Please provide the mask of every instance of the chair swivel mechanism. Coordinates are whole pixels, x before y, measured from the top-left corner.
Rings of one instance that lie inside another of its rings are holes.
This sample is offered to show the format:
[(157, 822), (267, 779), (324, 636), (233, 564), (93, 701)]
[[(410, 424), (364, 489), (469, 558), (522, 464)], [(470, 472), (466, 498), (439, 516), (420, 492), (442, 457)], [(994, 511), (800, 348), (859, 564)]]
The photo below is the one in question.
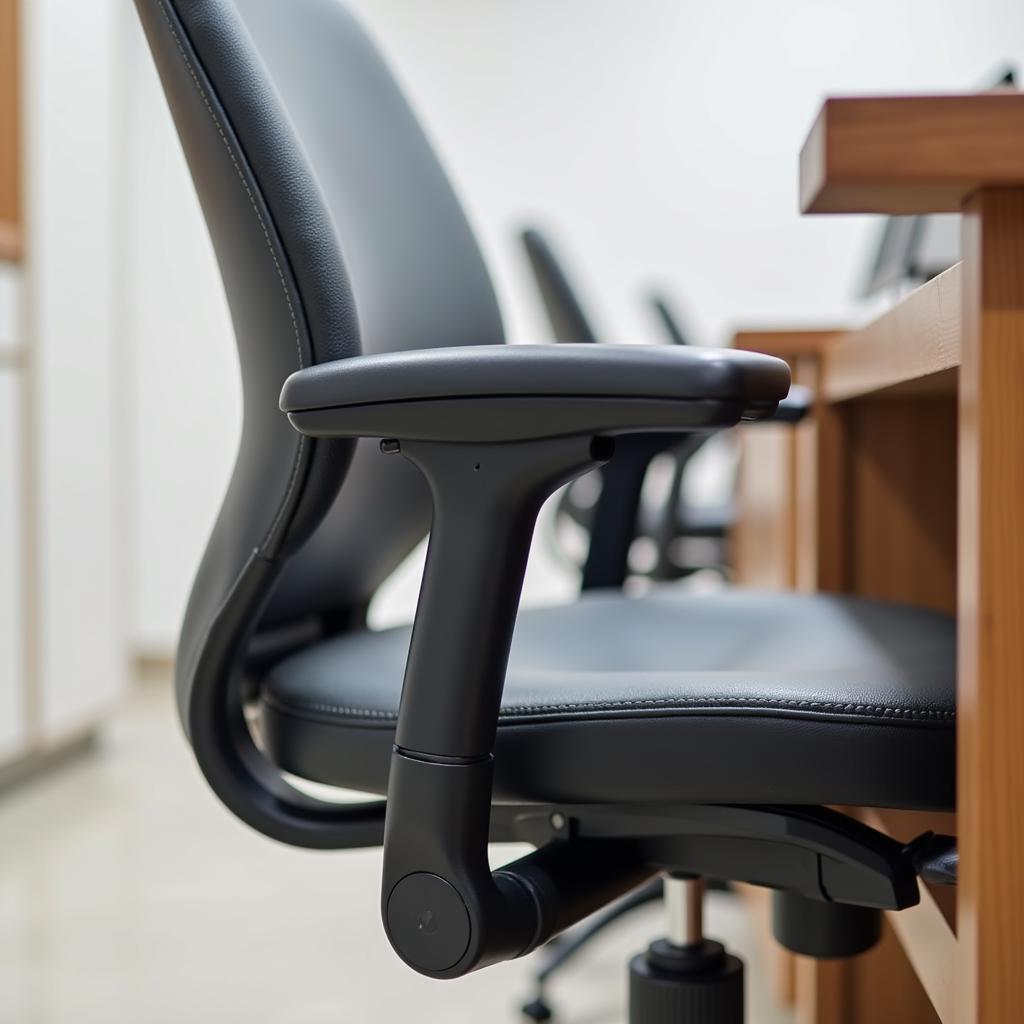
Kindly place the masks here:
[[(286, 844), (323, 849), (383, 847), (381, 916), (397, 955), (425, 976), (450, 979), (523, 954), (662, 871), (670, 874), (675, 918), (666, 936), (630, 964), (630, 1020), (648, 1023), (742, 1020), (742, 965), (699, 933), (699, 876), (750, 881), (776, 890), (778, 938), (809, 955), (855, 955), (877, 938), (879, 913), (915, 904), (920, 873), (950, 875), (951, 842), (933, 837), (905, 846), (822, 805), (949, 808), (954, 794), (954, 623), (931, 612), (840, 597), (732, 592), (694, 599), (671, 589), (636, 598), (596, 590), (563, 607), (516, 613), (536, 513), (547, 495), (574, 476), (614, 460), (619, 439), (637, 434), (706, 432), (771, 415), (790, 387), (786, 364), (760, 354), (612, 345), (505, 346), (495, 294), (464, 215), (419, 124), (365, 32), (335, 0), (135, 0), (217, 252), (233, 319), (245, 402), (238, 459), (189, 600), (175, 669), (178, 706), (196, 760), (217, 797), (252, 828)], [(367, 630), (364, 611), (373, 592), (429, 529), (428, 557), (413, 629)], [(289, 775), (378, 796), (354, 805), (318, 799), (290, 784)], [(532, 854), (491, 871), (488, 842), (530, 842)]]

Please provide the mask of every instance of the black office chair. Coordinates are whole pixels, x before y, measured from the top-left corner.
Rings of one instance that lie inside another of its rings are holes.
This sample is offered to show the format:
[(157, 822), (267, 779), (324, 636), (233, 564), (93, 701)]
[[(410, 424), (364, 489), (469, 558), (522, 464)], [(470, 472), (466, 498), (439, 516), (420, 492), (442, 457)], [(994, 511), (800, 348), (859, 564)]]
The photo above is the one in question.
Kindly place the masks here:
[[(639, 434), (622, 439), (614, 461), (565, 489), (559, 499), (553, 526), (557, 534), (563, 520), (571, 520), (588, 535), (587, 551), (581, 566), (581, 589), (586, 590), (622, 586), (630, 572), (630, 551), (637, 536), (653, 533), (662, 523), (644, 523), (641, 494), (649, 466), (654, 458), (670, 449), (678, 451), (677, 458), (685, 460), (701, 446), (705, 435), (693, 433), (682, 437), (677, 434)], [(574, 344), (595, 344), (598, 337), (563, 267), (546, 236), (536, 228), (526, 228), (521, 232), (520, 239), (550, 325), (554, 342)], [(582, 494), (593, 492), (596, 477), (597, 500), (580, 500)]]
[[(687, 467), (708, 436), (693, 434), (683, 439), (635, 440), (613, 465), (600, 472), (600, 488), (597, 502), (589, 500), (592, 489), (587, 480), (567, 488), (558, 503), (554, 532), (559, 533), (563, 521), (571, 521), (589, 533), (590, 542), (582, 567), (582, 587), (620, 586), (628, 575), (646, 576), (660, 582), (682, 578), (705, 568), (728, 574), (728, 532), (736, 517), (731, 502), (699, 509), (684, 501), (682, 487)], [(567, 271), (546, 234), (534, 226), (522, 230), (520, 239), (555, 341), (595, 343), (599, 340)], [(671, 448), (674, 457), (671, 477), (662, 506), (645, 507), (640, 498), (651, 461)], [(685, 346), (690, 342), (667, 298), (655, 292), (647, 298), (649, 307), (668, 343)], [(788, 398), (780, 417), (795, 423), (807, 409), (810, 398), (797, 388)], [(636, 538), (644, 538), (652, 544), (654, 558), (643, 568), (630, 563), (630, 550)]]
[[(683, 485), (691, 456), (684, 451), (675, 459), (663, 506), (654, 510), (654, 520), (650, 532), (654, 542), (655, 560), (648, 574), (655, 581), (670, 581), (687, 575), (698, 568), (712, 568), (727, 578), (730, 574), (729, 535), (738, 514), (731, 498), (700, 508), (685, 500)], [(672, 304), (665, 295), (653, 291), (647, 298), (648, 309), (671, 344), (689, 344), (688, 336)], [(791, 392), (775, 417), (789, 423), (798, 423), (809, 410), (813, 397), (806, 388), (791, 388)], [(693, 548), (699, 548), (699, 556), (694, 555)]]
[[(629, 575), (646, 575), (661, 581), (677, 579), (703, 568), (724, 568), (727, 529), (732, 520), (724, 516), (732, 510), (712, 509), (705, 511), (688, 508), (680, 499), (683, 475), (687, 465), (709, 435), (694, 433), (684, 437), (648, 435), (628, 439), (612, 464), (594, 473), (599, 482), (596, 502), (589, 497), (595, 489), (587, 479), (565, 489), (558, 503), (554, 525), (556, 536), (564, 521), (571, 521), (588, 533), (589, 543), (581, 568), (581, 588), (620, 587)], [(555, 341), (562, 343), (598, 343), (598, 336), (567, 273), (547, 236), (534, 226), (523, 229), (519, 237)], [(640, 498), (651, 461), (670, 450), (675, 468), (664, 508), (646, 508)], [(650, 303), (671, 344), (686, 345), (687, 340), (665, 297), (654, 295)], [(645, 572), (630, 564), (630, 551), (639, 536), (654, 544), (655, 557)], [(681, 563), (675, 553), (694, 540), (712, 545), (712, 556), (699, 564)], [(806, 410), (807, 399), (795, 394), (788, 403), (793, 420)]]
[[(445, 979), (522, 954), (662, 870), (670, 872), (670, 935), (631, 962), (632, 1021), (742, 1020), (742, 965), (700, 934), (699, 876), (708, 873), (776, 888), (778, 937), (810, 955), (853, 955), (877, 939), (880, 908), (900, 909), (918, 902), (917, 873), (949, 878), (950, 843), (931, 839), (904, 846), (820, 804), (951, 807), (954, 793), (954, 623), (940, 614), (836, 596), (729, 594), (692, 600), (671, 590), (636, 599), (602, 592), (563, 607), (515, 614), (535, 514), (546, 495), (563, 481), (611, 458), (622, 432), (711, 430), (770, 413), (788, 390), (785, 364), (756, 354), (624, 346), (504, 346), (495, 297), (469, 228), (426, 139), (369, 40), (335, 0), (136, 0), (214, 241), (235, 324), (244, 392), (244, 423), (238, 461), (189, 602), (176, 665), (179, 707), (197, 761), (220, 800), (255, 829), (289, 844), (326, 849), (383, 846), (382, 918), (396, 952), (422, 974)], [(431, 541), (414, 630), (367, 631), (361, 614), (374, 590), (426, 531), (433, 506)], [(288, 785), (282, 773), (388, 796), (387, 800), (347, 806), (310, 797)], [(536, 852), (491, 873), (487, 841), (528, 840)], [(259, 729), (251, 729), (243, 697), (252, 678), (260, 683)]]

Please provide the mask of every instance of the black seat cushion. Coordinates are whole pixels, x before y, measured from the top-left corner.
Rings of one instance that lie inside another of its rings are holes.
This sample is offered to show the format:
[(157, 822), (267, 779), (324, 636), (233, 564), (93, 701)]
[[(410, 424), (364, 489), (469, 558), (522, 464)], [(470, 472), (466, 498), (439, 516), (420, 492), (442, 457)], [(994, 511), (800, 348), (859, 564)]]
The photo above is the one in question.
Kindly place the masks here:
[[(953, 806), (955, 767), (955, 622), (951, 617), (919, 609), (842, 597), (729, 591), (710, 595), (685, 595), (672, 588), (633, 598), (610, 592), (593, 593), (568, 606), (526, 611), (518, 619), (496, 744), (495, 797), (500, 800), (552, 803), (654, 801), (838, 804), (945, 809)], [(263, 686), (263, 735), (268, 755), (286, 771), (306, 779), (371, 792), (384, 792), (410, 630), (404, 628), (343, 636), (312, 647), (277, 664)]]

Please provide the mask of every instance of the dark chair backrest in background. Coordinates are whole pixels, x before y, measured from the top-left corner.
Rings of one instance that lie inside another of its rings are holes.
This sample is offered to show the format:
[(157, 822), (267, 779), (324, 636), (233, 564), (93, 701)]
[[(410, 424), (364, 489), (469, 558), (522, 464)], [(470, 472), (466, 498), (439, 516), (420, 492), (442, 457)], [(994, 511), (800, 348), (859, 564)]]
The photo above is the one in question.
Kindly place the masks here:
[(177, 671), (179, 705), (195, 745), (196, 722), (222, 714), (227, 676), (236, 676), (257, 631), (330, 630), (357, 616), (375, 590), (429, 529), (430, 498), (417, 473), (402, 460), (372, 458), (373, 444), (302, 439), (277, 407), (284, 378), (300, 367), (362, 353), (505, 341), (496, 297), (472, 232), (437, 159), (394, 79), (365, 32), (337, 0), (136, 0), (215, 247), (233, 319), (243, 385), (244, 421), (237, 463), (192, 592), (180, 643)]
[[(583, 508), (574, 500), (575, 487), (566, 488), (559, 501), (558, 514), (570, 518), (590, 531), (589, 549), (582, 568), (582, 590), (620, 587), (631, 572), (629, 554), (640, 525), (642, 488), (650, 460), (670, 448), (675, 450), (676, 466), (666, 507), (658, 512), (655, 541), (658, 552), (651, 574), (660, 579), (671, 579), (681, 574), (673, 565), (669, 552), (677, 536), (679, 491), (686, 463), (700, 448), (706, 437), (693, 435), (684, 439), (651, 436), (620, 439), (615, 461), (593, 472), (601, 477), (601, 493), (595, 505)], [(568, 274), (547, 236), (534, 226), (523, 229), (520, 238), (555, 341), (597, 343), (599, 339), (588, 318)], [(681, 325), (664, 297), (653, 293), (648, 300), (670, 344), (688, 344)]]
[(521, 241), (549, 322), (552, 330), (554, 340), (563, 343), (596, 343), (598, 338), (577, 297), (576, 291), (570, 282), (562, 264), (556, 256), (546, 236), (536, 228), (525, 228), (521, 234)]
[(678, 345), (688, 345), (690, 341), (679, 319), (664, 296), (655, 293), (650, 295), (649, 300), (652, 311), (671, 343)]

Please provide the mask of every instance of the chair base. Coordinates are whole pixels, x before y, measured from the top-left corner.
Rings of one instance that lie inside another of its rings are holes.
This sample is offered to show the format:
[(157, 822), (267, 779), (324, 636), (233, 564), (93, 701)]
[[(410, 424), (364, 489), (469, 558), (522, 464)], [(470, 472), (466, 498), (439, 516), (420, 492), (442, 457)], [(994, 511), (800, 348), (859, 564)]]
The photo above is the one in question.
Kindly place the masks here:
[(639, 907), (662, 898), (662, 879), (655, 878), (594, 915), (586, 922), (573, 931), (549, 942), (545, 948), (546, 960), (535, 975), (536, 989), (534, 998), (522, 1006), (522, 1014), (527, 1020), (540, 1021), (551, 1020), (554, 1015), (546, 996), (546, 986), (552, 975), (561, 972), (591, 940), (624, 915)]

